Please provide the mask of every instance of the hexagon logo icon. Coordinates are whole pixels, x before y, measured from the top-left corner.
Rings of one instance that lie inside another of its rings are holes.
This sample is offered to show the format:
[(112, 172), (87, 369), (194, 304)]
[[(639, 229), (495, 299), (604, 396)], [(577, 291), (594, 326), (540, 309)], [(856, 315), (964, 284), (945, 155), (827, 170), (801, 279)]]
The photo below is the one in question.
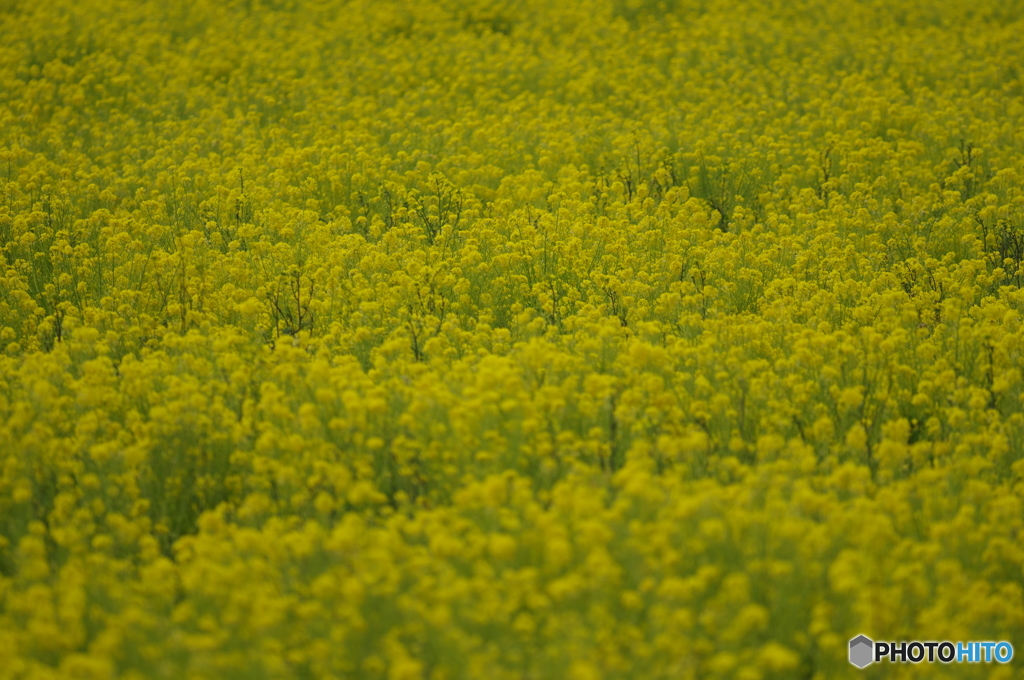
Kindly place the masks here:
[(863, 668), (873, 662), (873, 641), (862, 634), (850, 640), (849, 647), (849, 659), (850, 663), (859, 668)]

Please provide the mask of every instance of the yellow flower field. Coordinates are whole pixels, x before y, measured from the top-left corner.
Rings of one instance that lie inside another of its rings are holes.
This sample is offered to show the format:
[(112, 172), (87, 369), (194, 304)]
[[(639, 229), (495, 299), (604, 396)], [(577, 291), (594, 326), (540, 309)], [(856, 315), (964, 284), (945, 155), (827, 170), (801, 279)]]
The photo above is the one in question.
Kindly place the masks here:
[(0, 0), (0, 680), (107, 678), (454, 680), (1024, 678), (1021, 663), (850, 665), (847, 642), (859, 633), (878, 640), (1005, 640), (1024, 652), (1024, 3), (998, 0)]

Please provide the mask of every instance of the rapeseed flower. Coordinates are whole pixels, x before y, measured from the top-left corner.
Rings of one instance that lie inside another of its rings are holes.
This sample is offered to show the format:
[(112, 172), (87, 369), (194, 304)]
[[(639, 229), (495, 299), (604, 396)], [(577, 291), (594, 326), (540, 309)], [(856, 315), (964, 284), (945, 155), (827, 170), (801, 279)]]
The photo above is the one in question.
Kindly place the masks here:
[[(1021, 183), (1021, 7), (995, 1), (867, 4), (736, 2), (387, 0), (185, 3), (14, 0), (0, 7), (0, 504), (0, 678), (94, 677), (649, 678), (852, 677), (845, 642), (863, 631), (894, 639), (1010, 639), (1024, 627), (1024, 553), (1018, 547), (1023, 469), (1024, 187)], [(1012, 675), (1012, 667), (959, 666), (968, 677)]]

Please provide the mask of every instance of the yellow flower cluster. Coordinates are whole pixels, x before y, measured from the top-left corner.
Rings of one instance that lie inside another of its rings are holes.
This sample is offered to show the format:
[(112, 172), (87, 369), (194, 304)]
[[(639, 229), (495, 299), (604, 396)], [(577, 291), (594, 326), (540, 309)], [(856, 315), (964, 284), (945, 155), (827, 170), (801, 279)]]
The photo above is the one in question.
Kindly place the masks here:
[[(0, 1), (0, 680), (188, 678), (364, 678), (370, 680), (713, 678), (854, 678), (846, 642), (859, 633), (891, 640), (1008, 640), (1024, 651), (1024, 4), (1002, 0), (568, 0), (102, 0)], [(1013, 664), (933, 665), (934, 677), (1019, 678)], [(887, 677), (917, 677), (923, 668), (891, 665)]]

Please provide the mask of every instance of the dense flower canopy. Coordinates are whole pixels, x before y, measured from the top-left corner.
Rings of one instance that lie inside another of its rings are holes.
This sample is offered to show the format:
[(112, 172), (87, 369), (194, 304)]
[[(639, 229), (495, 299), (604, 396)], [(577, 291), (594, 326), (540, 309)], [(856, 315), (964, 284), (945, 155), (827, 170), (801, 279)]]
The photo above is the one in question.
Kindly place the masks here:
[[(1024, 649), (1024, 90), (1024, 4), (1002, 0), (221, 0), (0, 0), (0, 679), (131, 678), (602, 679), (855, 677), (846, 642), (859, 633), (895, 640), (1007, 640)], [(1015, 678), (1014, 664), (888, 666), (885, 677)]]

